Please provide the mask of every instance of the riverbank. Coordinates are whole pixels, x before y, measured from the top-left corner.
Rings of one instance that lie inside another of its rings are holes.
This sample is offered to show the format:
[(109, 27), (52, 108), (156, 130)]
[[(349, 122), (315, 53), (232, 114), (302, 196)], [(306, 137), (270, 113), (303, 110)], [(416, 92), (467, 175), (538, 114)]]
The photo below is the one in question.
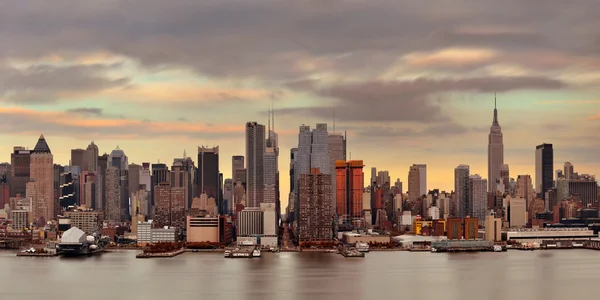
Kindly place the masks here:
[(186, 252), (184, 248), (174, 251), (170, 252), (154, 253), (140, 253), (136, 255), (136, 258), (171, 258)]

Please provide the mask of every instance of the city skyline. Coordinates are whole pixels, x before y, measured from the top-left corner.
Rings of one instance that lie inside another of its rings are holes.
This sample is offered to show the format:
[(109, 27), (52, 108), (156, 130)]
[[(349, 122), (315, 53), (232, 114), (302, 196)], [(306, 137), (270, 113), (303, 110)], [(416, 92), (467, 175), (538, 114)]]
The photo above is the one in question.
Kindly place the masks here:
[[(413, 164), (427, 164), (427, 188), (454, 189), (454, 168), (461, 164), (469, 165), (471, 173), (488, 177), (487, 137), (494, 106), (493, 92), (497, 91), (497, 107), (503, 134), (504, 162), (510, 169), (510, 178), (530, 174), (535, 181), (535, 146), (545, 143), (553, 144), (555, 169), (569, 161), (578, 173), (596, 174), (600, 167), (596, 152), (599, 147), (600, 109), (597, 37), (599, 25), (591, 5), (577, 5), (571, 14), (563, 15), (555, 3), (542, 8), (527, 3), (484, 1), (475, 7), (468, 1), (416, 3), (408, 5), (388, 0), (371, 5), (341, 1), (316, 10), (311, 4), (265, 1), (251, 4), (233, 1), (209, 1), (212, 5), (191, 7), (180, 1), (171, 1), (166, 9), (159, 3), (133, 5), (106, 3), (79, 5), (27, 1), (34, 10), (10, 1), (0, 12), (0, 19), (5, 20), (0, 31), (0, 83), (1, 162), (9, 162), (14, 145), (32, 148), (41, 133), (47, 138), (56, 163), (67, 165), (73, 148), (84, 148), (93, 140), (101, 153), (109, 153), (119, 146), (134, 163), (159, 161), (169, 166), (185, 149), (198, 165), (194, 151), (199, 145), (220, 146), (219, 167), (225, 178), (231, 178), (231, 155), (245, 155), (245, 122), (252, 121), (267, 125), (269, 108), (273, 102), (278, 136), (281, 199), (283, 208), (287, 204), (289, 149), (298, 146), (298, 129), (301, 124), (327, 123), (331, 134), (335, 110), (335, 133), (347, 132), (347, 159), (363, 160), (366, 169), (388, 170), (393, 182), (398, 178), (408, 187), (408, 169)], [(547, 26), (547, 19), (559, 20), (557, 26)]]

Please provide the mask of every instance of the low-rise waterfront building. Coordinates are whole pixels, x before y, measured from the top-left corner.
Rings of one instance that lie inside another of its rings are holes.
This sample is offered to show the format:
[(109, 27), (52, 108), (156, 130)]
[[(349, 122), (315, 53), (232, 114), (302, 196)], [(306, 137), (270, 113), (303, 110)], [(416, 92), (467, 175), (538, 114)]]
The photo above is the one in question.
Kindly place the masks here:
[(177, 228), (172, 227), (160, 228), (152, 228), (152, 221), (147, 222), (139, 222), (137, 225), (137, 239), (138, 245), (143, 246), (156, 243), (163, 242), (175, 242), (179, 239), (177, 237), (178, 233)]
[(368, 234), (362, 234), (354, 232), (347, 232), (343, 234), (343, 241), (345, 244), (368, 243), (381, 243), (385, 244), (390, 242), (392, 238), (388, 235)]

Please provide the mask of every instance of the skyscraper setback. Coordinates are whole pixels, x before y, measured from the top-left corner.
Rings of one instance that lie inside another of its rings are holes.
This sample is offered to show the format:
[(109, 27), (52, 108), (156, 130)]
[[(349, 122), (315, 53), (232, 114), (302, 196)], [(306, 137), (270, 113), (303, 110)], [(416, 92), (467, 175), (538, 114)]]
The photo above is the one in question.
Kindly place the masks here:
[(501, 127), (498, 121), (498, 114), (496, 106), (496, 99), (494, 99), (494, 103), (493, 122), (491, 126), (488, 141), (488, 191), (495, 192), (497, 188), (497, 184), (501, 179), (501, 168), (504, 163), (504, 153), (503, 136), (502, 132)]

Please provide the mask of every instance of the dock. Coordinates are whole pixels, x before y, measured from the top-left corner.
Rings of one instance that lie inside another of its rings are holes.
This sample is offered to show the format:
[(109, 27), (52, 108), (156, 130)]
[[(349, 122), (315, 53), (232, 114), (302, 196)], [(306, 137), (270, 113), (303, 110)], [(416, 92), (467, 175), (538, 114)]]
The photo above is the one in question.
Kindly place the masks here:
[(60, 254), (56, 252), (38, 253), (22, 252), (18, 252), (16, 255), (16, 256), (21, 257), (55, 257), (60, 255)]
[(490, 241), (480, 240), (445, 240), (443, 241), (438, 241), (432, 242), (431, 247), (431, 252), (473, 252), (490, 251), (494, 251), (494, 243)]
[(181, 249), (174, 251), (170, 252), (150, 253), (140, 253), (136, 255), (136, 258), (171, 258), (186, 252), (185, 249)]
[(343, 256), (347, 258), (361, 257), (364, 258), (366, 254), (355, 249), (344, 249), (339, 252), (342, 256)]
[(227, 258), (250, 258), (259, 257), (261, 256), (259, 247), (255, 246), (240, 246), (233, 249), (225, 250), (224, 257)]

